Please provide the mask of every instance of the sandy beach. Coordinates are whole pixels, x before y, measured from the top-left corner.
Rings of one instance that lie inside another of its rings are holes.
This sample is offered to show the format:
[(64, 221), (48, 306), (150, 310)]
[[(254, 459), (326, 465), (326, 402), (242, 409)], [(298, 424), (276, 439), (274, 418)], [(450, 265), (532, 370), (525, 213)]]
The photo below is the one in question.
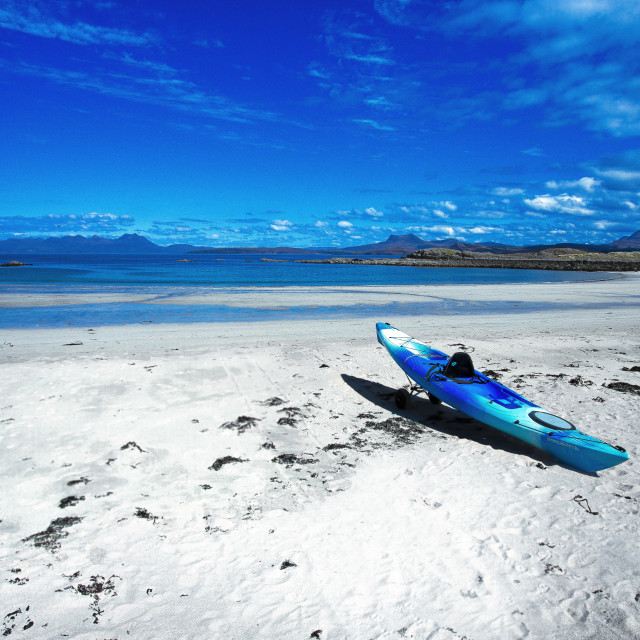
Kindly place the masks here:
[[(286, 321), (75, 327), (3, 331), (0, 347), (3, 381), (0, 402), (0, 540), (2, 551), (1, 616), (4, 636), (31, 638), (239, 639), (268, 638), (484, 640), (640, 638), (639, 452), (640, 274), (589, 282), (518, 285), (254, 289), (235, 295), (181, 296), (179, 303), (260, 307), (363, 307), (358, 317), (325, 314)], [(417, 397), (406, 411), (396, 409), (392, 393), (408, 381), (375, 339), (375, 321), (385, 321), (443, 351), (468, 350), (477, 367), (588, 433), (629, 451), (630, 461), (597, 474), (581, 473), (446, 406)], [(57, 305), (54, 295), (29, 296), (28, 305)], [(20, 296), (0, 296), (0, 308), (21, 305)], [(411, 314), (417, 303), (434, 312)], [(67, 293), (64, 304), (80, 303)]]

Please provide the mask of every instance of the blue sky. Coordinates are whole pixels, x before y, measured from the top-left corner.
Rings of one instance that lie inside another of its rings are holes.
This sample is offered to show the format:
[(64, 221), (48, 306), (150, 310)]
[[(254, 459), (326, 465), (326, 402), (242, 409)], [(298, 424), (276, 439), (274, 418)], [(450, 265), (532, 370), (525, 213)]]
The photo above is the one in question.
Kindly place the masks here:
[(0, 238), (73, 234), (115, 236), (136, 231), (161, 244), (347, 246), (384, 240), (390, 233), (414, 233), (428, 240), (452, 236), (470, 242), (495, 241), (519, 244), (568, 241), (605, 243), (640, 228), (640, 4), (621, 0), (465, 0), (446, 2), (418, 0), (224, 2), (83, 0), (0, 0), (0, 123)]

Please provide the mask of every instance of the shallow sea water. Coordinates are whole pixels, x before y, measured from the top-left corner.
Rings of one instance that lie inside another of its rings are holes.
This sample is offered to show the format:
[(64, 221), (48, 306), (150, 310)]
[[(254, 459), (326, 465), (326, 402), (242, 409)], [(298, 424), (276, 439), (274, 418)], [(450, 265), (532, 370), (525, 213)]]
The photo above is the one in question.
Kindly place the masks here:
[[(419, 314), (514, 313), (534, 310), (536, 305), (526, 302), (516, 305), (498, 300), (492, 302), (459, 304), (447, 301), (366, 305), (361, 304), (332, 306), (313, 305), (280, 307), (277, 290), (273, 291), (273, 308), (254, 308), (250, 305), (164, 304), (135, 301), (103, 302), (88, 304), (59, 305), (56, 301), (57, 294), (106, 294), (141, 295), (156, 299), (209, 292), (213, 288), (228, 289), (230, 296), (247, 287), (286, 287), (399, 285), (472, 285), (582, 281), (601, 279), (609, 274), (507, 269), (470, 269), (351, 265), (307, 264), (293, 261), (311, 256), (219, 255), (170, 256), (146, 255), (74, 256), (34, 255), (19, 258), (31, 266), (0, 269), (0, 328), (13, 328), (116, 325), (151, 322), (160, 323), (254, 321), (328, 317), (354, 317), (390, 314)], [(51, 304), (40, 306), (2, 305), (2, 294), (17, 296), (43, 294), (51, 296)], [(0, 262), (17, 257), (0, 256)]]

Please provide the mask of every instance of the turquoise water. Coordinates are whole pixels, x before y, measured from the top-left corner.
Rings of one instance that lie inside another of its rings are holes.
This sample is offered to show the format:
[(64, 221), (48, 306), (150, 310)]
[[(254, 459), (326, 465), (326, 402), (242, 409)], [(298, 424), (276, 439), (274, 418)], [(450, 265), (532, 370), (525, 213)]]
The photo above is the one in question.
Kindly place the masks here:
[[(171, 297), (187, 292), (191, 294), (222, 288), (259, 287), (391, 285), (429, 285), (527, 283), (599, 280), (604, 274), (529, 270), (426, 268), (385, 266), (308, 264), (293, 262), (296, 258), (305, 259), (311, 256), (209, 255), (188, 256), (144, 255), (53, 255), (20, 257), (22, 262), (31, 262), (31, 266), (0, 269), (0, 294), (65, 293), (139, 293), (149, 296)], [(371, 315), (372, 308), (362, 305), (347, 307), (293, 307), (283, 310), (201, 305), (142, 304), (134, 302), (114, 302), (97, 304), (0, 307), (0, 328), (54, 327), (71, 325), (88, 326), (157, 322), (208, 322), (276, 320), (299, 317)], [(444, 303), (422, 303), (419, 309), (414, 305), (386, 305), (374, 307), (381, 313), (479, 313), (498, 310), (495, 305), (507, 312), (526, 311), (531, 305), (523, 303), (519, 306), (496, 303), (486, 309), (471, 305), (462, 308)], [(0, 262), (8, 262), (16, 257), (0, 255)], [(279, 262), (263, 261), (263, 257)], [(278, 302), (275, 290), (274, 305)]]

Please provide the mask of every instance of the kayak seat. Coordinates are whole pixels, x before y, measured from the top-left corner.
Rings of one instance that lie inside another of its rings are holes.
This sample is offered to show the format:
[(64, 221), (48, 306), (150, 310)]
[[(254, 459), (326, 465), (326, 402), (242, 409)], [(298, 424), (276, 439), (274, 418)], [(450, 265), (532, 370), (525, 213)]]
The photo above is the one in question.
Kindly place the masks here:
[(464, 352), (455, 352), (449, 359), (443, 371), (443, 374), (450, 379), (473, 378), (474, 374), (474, 368), (472, 360), (469, 354)]

